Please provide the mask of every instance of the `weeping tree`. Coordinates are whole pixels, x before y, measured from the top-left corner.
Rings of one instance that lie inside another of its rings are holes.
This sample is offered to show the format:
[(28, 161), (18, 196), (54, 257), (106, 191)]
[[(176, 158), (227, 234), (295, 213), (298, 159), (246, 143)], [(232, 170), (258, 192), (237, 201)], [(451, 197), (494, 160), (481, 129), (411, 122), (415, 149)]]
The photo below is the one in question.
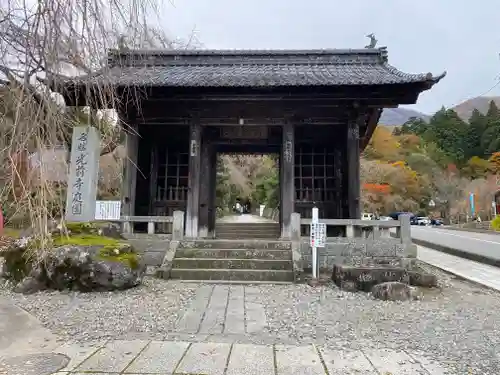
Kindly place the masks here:
[[(42, 250), (47, 242), (48, 226), (54, 216), (62, 217), (63, 200), (60, 196), (60, 187), (47, 177), (44, 168), (31, 169), (25, 156), (64, 145), (70, 147), (72, 127), (84, 123), (91, 123), (99, 129), (102, 135), (102, 155), (112, 153), (119, 143), (126, 123), (116, 120), (116, 112), (109, 110), (96, 112), (83, 108), (66, 107), (61, 97), (50, 90), (54, 76), (69, 78), (77, 76), (82, 79), (98, 71), (105, 75), (106, 53), (110, 49), (145, 48), (177, 48), (186, 44), (168, 38), (158, 26), (160, 22), (156, 17), (160, 12), (161, 3), (154, 0), (48, 0), (34, 2), (25, 2), (18, 0), (0, 0), (0, 166), (1, 198), (4, 206), (9, 204), (15, 207), (15, 211), (27, 213), (35, 236), (39, 238)], [(112, 87), (103, 87), (99, 89), (100, 101), (110, 108), (130, 104), (114, 96)], [(126, 99), (137, 105), (139, 93)], [(59, 214), (50, 203), (59, 199)]]

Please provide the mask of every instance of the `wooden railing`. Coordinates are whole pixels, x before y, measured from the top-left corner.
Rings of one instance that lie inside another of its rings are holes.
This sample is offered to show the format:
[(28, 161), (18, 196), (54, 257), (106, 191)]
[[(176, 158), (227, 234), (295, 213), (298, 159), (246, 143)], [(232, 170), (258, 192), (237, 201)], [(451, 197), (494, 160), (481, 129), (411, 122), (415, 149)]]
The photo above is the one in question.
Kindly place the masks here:
[[(375, 220), (347, 219), (319, 219), (319, 223), (325, 223), (327, 227), (331, 226), (344, 228), (345, 237), (349, 238), (362, 237), (370, 237), (374, 239), (378, 239), (382, 237), (389, 237), (391, 228), (396, 228), (396, 237), (400, 239), (401, 243), (406, 244), (411, 244), (411, 236), (410, 215), (400, 215), (398, 220), (387, 220), (389, 221)], [(295, 217), (292, 216), (292, 227), (300, 222), (299, 226), (311, 224), (311, 219), (301, 219), (299, 213), (294, 213)], [(297, 233), (300, 233), (300, 228), (293, 228), (292, 232), (296, 232), (295, 237), (297, 237)]]
[(122, 222), (123, 226), (122, 229), (124, 233), (131, 234), (134, 232), (133, 227), (133, 223), (147, 223), (147, 234), (155, 234), (155, 227), (157, 223), (164, 224), (170, 224), (171, 228), (172, 239), (182, 239), (184, 232), (184, 211), (174, 211), (173, 216), (122, 216), (119, 221)]

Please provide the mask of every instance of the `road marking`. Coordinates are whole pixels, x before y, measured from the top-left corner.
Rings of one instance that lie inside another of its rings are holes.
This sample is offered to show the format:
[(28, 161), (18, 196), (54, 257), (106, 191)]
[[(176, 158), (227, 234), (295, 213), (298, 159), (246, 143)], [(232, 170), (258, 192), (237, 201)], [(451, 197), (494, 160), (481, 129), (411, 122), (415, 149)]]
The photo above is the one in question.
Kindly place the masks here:
[[(473, 240), (490, 243), (498, 245), (500, 245), (500, 242), (481, 239), (475, 237), (471, 237), (455, 234), (445, 232), (441, 231), (441, 234), (447, 235), (454, 236), (467, 239), (469, 240)], [(431, 240), (426, 240), (429, 241)]]

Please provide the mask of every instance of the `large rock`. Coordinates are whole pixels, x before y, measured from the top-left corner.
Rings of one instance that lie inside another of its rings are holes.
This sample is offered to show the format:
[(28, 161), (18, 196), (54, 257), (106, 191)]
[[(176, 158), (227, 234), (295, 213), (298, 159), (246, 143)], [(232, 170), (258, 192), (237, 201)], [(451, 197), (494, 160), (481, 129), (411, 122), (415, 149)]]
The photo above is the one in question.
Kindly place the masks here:
[(378, 299), (386, 301), (405, 301), (412, 300), (416, 298), (416, 293), (414, 288), (405, 283), (397, 282), (383, 282), (385, 283), (378, 284), (374, 286), (371, 291), (372, 295), (375, 299)]
[(141, 262), (138, 256), (129, 245), (115, 248), (103, 246), (87, 246), (65, 245), (53, 250), (47, 258), (44, 264), (45, 273), (44, 277), (47, 287), (60, 290), (69, 289), (83, 291), (107, 291), (127, 289), (139, 285), (142, 281), (146, 268)]
[(15, 293), (31, 294), (47, 289), (47, 288), (43, 280), (32, 276), (28, 276), (15, 286), (13, 290)]
[(1, 261), (2, 268), (0, 274), (2, 278), (13, 280), (15, 282), (21, 281), (25, 277), (31, 272), (32, 264), (28, 252), (27, 252), (30, 239), (25, 237), (23, 237), (14, 241), (0, 251), (0, 257), (2, 257), (2, 263)]
[(106, 237), (110, 238), (119, 239), (125, 239), (122, 235), (121, 225), (117, 223), (105, 223), (103, 224), (98, 226), (99, 234)]

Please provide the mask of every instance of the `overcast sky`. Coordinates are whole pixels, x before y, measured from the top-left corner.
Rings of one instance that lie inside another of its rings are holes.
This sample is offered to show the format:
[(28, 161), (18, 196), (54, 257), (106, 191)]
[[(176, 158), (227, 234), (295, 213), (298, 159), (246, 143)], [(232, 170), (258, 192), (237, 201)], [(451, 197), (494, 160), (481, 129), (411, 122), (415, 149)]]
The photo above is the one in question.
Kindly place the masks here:
[(367, 44), (366, 34), (373, 32), (379, 41), (378, 46), (388, 46), (389, 63), (408, 73), (431, 72), (437, 75), (446, 70), (449, 74), (437, 86), (421, 95), (419, 102), (413, 108), (426, 113), (436, 112), (442, 105), (452, 106), (472, 97), (483, 95), (500, 95), (500, 84), (492, 89), (500, 74), (500, 33), (499, 20), (500, 0), (492, 0), (331, 0), (173, 0), (175, 5), (164, 8), (164, 26), (172, 36), (187, 38), (194, 29), (197, 37), (206, 48), (254, 49), (335, 48), (361, 48)]

